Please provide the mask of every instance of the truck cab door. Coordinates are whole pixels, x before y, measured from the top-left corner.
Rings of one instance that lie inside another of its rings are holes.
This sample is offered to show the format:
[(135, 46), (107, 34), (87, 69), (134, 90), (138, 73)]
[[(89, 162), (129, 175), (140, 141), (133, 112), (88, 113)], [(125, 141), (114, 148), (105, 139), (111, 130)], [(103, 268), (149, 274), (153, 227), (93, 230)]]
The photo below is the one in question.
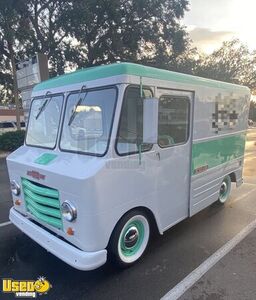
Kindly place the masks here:
[(157, 181), (157, 194), (158, 208), (162, 230), (165, 230), (189, 215), (189, 198), (191, 171), (191, 156), (192, 124), (193, 92), (178, 91), (158, 88), (157, 92), (157, 96), (159, 100), (158, 141), (157, 149), (158, 153), (159, 161)]

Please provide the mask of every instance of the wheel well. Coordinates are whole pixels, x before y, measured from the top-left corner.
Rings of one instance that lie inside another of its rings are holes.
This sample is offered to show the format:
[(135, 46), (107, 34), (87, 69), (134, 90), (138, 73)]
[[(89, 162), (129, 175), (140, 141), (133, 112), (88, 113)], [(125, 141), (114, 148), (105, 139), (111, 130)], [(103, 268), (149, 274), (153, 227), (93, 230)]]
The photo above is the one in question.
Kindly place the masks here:
[[(154, 235), (156, 232), (159, 233), (159, 229), (157, 225), (157, 223), (155, 217), (153, 213), (149, 208), (141, 206), (139, 206), (131, 209), (122, 215), (117, 222), (112, 231), (110, 236), (109, 243), (110, 242), (111, 237), (117, 225), (124, 216), (128, 213), (134, 210), (143, 212), (144, 213), (145, 213), (148, 218), (152, 232)], [(108, 246), (109, 244), (108, 242)]]
[(144, 212), (148, 217), (152, 231), (152, 233), (156, 233), (157, 231), (159, 234), (159, 231), (155, 217), (153, 213), (150, 209), (146, 207), (140, 206), (141, 207), (136, 207), (130, 210), (138, 210)]
[(236, 176), (234, 172), (230, 174), (229, 175), (231, 179), (231, 182), (236, 182)]

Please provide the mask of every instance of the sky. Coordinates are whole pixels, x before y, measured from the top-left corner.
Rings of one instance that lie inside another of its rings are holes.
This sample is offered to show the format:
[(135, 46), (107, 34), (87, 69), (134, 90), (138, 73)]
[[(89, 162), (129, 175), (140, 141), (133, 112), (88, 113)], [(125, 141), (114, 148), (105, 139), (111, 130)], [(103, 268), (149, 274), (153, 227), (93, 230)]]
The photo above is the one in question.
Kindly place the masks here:
[(256, 0), (251, 0), (190, 0), (190, 11), (186, 13), (183, 22), (190, 34), (195, 46), (204, 53), (210, 54), (216, 49), (220, 47), (223, 41), (232, 39), (233, 38), (239, 38), (243, 43), (247, 44), (250, 50), (256, 50)]

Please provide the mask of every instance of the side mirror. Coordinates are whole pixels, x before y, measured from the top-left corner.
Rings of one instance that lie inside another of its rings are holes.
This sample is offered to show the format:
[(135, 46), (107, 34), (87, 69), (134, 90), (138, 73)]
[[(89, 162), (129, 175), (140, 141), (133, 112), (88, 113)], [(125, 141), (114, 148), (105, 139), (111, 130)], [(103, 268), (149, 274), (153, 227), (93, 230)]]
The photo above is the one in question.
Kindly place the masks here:
[(148, 144), (157, 144), (158, 140), (158, 114), (159, 100), (156, 98), (147, 98), (143, 100), (143, 143)]

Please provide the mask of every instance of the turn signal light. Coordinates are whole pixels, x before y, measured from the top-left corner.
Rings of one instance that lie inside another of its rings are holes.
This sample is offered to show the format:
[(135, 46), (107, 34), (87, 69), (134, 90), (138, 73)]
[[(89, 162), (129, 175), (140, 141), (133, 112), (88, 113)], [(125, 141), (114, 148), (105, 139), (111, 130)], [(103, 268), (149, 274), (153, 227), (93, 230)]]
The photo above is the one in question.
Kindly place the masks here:
[(21, 204), (21, 200), (17, 199), (15, 202), (15, 205), (20, 206)]
[(71, 236), (74, 235), (74, 231), (70, 226), (67, 230), (67, 234)]

